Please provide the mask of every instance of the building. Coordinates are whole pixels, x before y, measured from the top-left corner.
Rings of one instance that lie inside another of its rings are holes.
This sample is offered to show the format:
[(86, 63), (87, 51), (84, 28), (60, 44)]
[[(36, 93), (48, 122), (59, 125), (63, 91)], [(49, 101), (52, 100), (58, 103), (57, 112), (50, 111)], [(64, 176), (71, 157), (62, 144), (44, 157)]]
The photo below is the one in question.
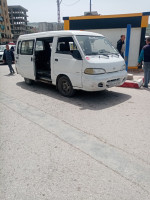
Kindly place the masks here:
[(0, 0), (0, 41), (1, 45), (3, 43), (12, 41), (11, 37), (12, 39), (11, 29), (9, 17), (8, 12), (7, 0)]
[(146, 36), (150, 36), (150, 24), (149, 24), (146, 30)]
[(38, 25), (38, 32), (52, 31), (63, 30), (64, 29), (63, 24), (64, 23), (50, 22), (39, 22)]
[(36, 28), (36, 30), (35, 28), (36, 32), (40, 32), (51, 31), (63, 30), (64, 28), (64, 24), (63, 23), (51, 22), (39, 22), (35, 23), (28, 23), (28, 25)]
[(99, 33), (107, 37), (115, 47), (117, 46), (117, 42), (120, 38), (121, 35), (126, 35), (127, 31), (127, 25), (130, 24), (131, 26), (130, 45), (129, 52), (128, 65), (130, 69), (137, 69), (138, 59), (141, 48), (145, 45), (145, 40), (146, 28), (148, 27), (148, 23), (150, 12), (146, 12), (142, 13), (138, 13), (111, 15), (95, 15), (71, 17), (64, 17), (64, 29), (67, 30), (84, 30)]
[(31, 33), (37, 33), (38, 32), (36, 28), (37, 27), (31, 26), (28, 25), (28, 32)]
[(27, 25), (27, 16), (28, 18), (27, 14), (28, 10), (23, 7), (19, 5), (16, 5), (12, 6), (8, 6), (9, 17), (10, 19), (11, 28), (13, 36), (13, 40), (16, 42), (19, 36), (23, 34), (26, 34), (30, 32), (30, 30)]

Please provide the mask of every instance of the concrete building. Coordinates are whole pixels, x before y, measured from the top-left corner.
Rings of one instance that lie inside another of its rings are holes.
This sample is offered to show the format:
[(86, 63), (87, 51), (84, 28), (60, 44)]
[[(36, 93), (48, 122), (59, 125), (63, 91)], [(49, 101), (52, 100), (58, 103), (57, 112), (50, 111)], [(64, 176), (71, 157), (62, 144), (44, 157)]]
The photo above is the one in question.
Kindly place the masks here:
[(64, 28), (64, 24), (63, 23), (51, 22), (38, 22), (36, 23), (28, 23), (29, 26), (35, 27), (37, 32), (54, 31), (61, 30), (65, 29)]
[(19, 5), (16, 5), (12, 6), (8, 6), (9, 15), (11, 27), (12, 32), (13, 36), (13, 40), (16, 42), (19, 36), (19, 35), (26, 34), (30, 32), (28, 27), (27, 24), (28, 20), (27, 22), (27, 16), (28, 18), (27, 14), (28, 10), (23, 7)]
[(104, 15), (86, 16), (68, 17), (64, 17), (64, 29), (67, 30), (84, 30), (99, 33), (107, 37), (115, 47), (117, 46), (117, 42), (120, 38), (121, 35), (126, 35), (127, 29), (127, 25), (130, 24), (131, 26), (130, 45), (129, 54), (128, 65), (130, 69), (137, 69), (137, 68), (139, 53), (141, 49), (145, 43), (145, 39), (146, 29), (148, 26), (148, 21), (150, 13), (150, 12), (145, 12), (143, 13), (122, 14), (118, 15)]
[(1, 45), (3, 43), (12, 41), (11, 37), (12, 39), (11, 29), (9, 17), (8, 12), (7, 0), (0, 0), (0, 41)]
[(38, 32), (52, 31), (63, 30), (63, 23), (51, 22), (52, 23), (46, 22), (39, 22), (38, 25)]

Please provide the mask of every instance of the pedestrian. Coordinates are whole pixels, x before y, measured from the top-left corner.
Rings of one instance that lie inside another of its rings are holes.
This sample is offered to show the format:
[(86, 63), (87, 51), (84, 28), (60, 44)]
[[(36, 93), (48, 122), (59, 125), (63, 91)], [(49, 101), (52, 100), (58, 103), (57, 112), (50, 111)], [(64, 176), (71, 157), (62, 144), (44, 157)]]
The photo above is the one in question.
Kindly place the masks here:
[(146, 45), (142, 48), (138, 61), (138, 65), (140, 65), (143, 60), (144, 62), (144, 83), (143, 87), (148, 88), (148, 86), (150, 75), (150, 37), (147, 37), (146, 40)]
[(125, 47), (124, 43), (125, 44), (124, 40), (125, 42), (125, 35), (121, 35), (120, 41), (119, 39), (117, 42), (117, 49), (123, 58), (124, 58)]
[(14, 52), (14, 47), (13, 45), (10, 49), (10, 50)]
[(13, 50), (12, 52), (9, 48), (9, 46), (7, 43), (6, 48), (4, 51), (3, 58), (4, 63), (7, 63), (10, 71), (10, 75), (14, 74), (15, 72), (12, 66), (12, 63), (14, 63), (14, 55)]

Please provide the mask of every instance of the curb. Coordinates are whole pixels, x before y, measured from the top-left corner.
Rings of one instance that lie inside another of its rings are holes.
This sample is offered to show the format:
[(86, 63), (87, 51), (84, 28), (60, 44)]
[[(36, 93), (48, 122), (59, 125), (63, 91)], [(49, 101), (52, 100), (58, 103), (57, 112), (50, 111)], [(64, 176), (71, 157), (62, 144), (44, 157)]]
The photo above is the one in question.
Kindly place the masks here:
[(122, 87), (133, 88), (137, 88), (138, 89), (142, 86), (144, 81), (143, 82), (143, 77), (142, 79), (138, 79), (137, 81), (126, 80), (123, 84), (124, 85), (119, 86)]

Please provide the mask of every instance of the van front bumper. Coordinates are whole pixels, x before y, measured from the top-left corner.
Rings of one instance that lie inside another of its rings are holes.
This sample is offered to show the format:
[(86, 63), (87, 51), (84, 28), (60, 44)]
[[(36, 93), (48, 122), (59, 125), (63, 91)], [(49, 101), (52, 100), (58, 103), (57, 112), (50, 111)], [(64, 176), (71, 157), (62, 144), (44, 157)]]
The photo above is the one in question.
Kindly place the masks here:
[(127, 72), (128, 71), (125, 70), (121, 71), (109, 73), (97, 75), (91, 75), (83, 74), (82, 78), (83, 90), (88, 91), (99, 91), (104, 90), (111, 87), (118, 86), (122, 85), (125, 81), (127, 77)]

